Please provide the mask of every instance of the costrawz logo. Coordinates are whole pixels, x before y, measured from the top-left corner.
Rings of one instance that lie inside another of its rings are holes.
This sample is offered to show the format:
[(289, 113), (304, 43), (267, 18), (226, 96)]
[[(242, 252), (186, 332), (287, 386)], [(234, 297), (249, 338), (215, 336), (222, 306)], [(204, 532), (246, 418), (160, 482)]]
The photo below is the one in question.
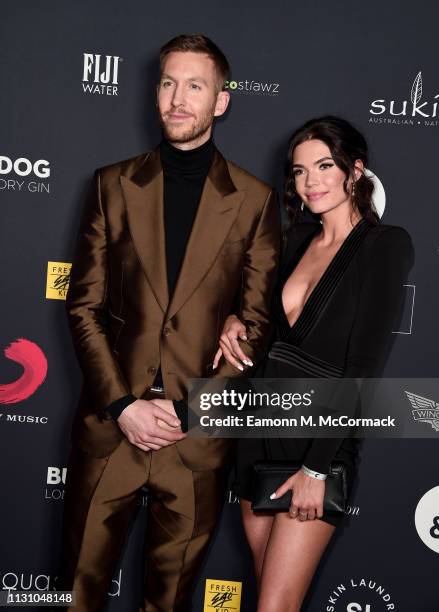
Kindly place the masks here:
[(253, 80), (231, 80), (225, 82), (225, 88), (233, 92), (251, 95), (274, 96), (279, 95), (279, 83), (262, 82)]
[(409, 100), (394, 100), (378, 99), (373, 101), (370, 106), (369, 112), (371, 116), (368, 122), (379, 124), (390, 124), (412, 126), (435, 127), (439, 127), (438, 112), (438, 102), (432, 100), (437, 100), (439, 97), (438, 93), (428, 100), (422, 101), (423, 91), (423, 84), (422, 73), (420, 70), (414, 80), (411, 87)]

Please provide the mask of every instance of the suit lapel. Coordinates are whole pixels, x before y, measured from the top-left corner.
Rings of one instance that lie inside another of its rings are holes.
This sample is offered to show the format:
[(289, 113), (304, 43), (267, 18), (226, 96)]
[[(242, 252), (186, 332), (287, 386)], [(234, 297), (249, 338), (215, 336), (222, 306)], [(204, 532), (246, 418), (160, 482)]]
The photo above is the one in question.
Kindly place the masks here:
[(205, 182), (197, 212), (187, 245), (179, 275), (167, 314), (167, 319), (172, 318), (190, 297), (212, 266), (238, 214), (245, 192), (241, 190), (237, 190), (231, 179), (226, 161), (216, 148), (214, 159)]
[(160, 151), (158, 147), (149, 154), (140, 167), (130, 178), (121, 175), (120, 180), (126, 204), (128, 222), (135, 249), (158, 303), (169, 320), (181, 308), (200, 283), (213, 264), (238, 214), (245, 192), (236, 188), (230, 176), (226, 161), (216, 148), (213, 162), (205, 182), (197, 212), (187, 245), (185, 254), (172, 298), (169, 304), (166, 261), (163, 194), (163, 173), (160, 160)]
[(165, 243), (165, 235), (163, 205), (163, 174), (160, 161), (159, 149), (155, 148), (147, 157), (140, 167), (131, 178), (121, 175), (120, 179), (126, 205), (129, 226), (135, 249), (155, 297), (164, 313), (168, 306), (168, 294)]

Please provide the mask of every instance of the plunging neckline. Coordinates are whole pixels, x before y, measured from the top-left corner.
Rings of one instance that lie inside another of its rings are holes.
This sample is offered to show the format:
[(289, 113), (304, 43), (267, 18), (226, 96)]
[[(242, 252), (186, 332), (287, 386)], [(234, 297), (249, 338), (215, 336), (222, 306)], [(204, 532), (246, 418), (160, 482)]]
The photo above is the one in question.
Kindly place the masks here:
[(358, 230), (369, 224), (363, 217), (352, 229), (348, 234), (339, 247), (305, 301), (301, 310), (298, 316), (294, 322), (290, 324), (284, 305), (283, 296), (283, 290), (286, 283), (303, 258), (315, 236), (319, 234), (322, 229), (321, 224), (308, 236), (304, 240), (299, 249), (300, 255), (298, 259), (292, 258), (292, 265), (287, 265), (287, 272), (282, 281), (280, 289), (280, 298), (281, 312), (287, 326), (291, 333), (295, 330), (307, 314), (320, 294), (327, 284), (332, 272), (349, 248), (353, 241), (352, 238), (358, 234)]

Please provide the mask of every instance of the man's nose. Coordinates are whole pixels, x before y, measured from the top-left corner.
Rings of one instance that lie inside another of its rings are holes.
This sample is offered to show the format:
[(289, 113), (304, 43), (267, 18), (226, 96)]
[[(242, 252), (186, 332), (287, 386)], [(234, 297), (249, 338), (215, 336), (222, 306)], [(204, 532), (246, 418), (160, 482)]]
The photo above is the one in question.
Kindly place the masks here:
[(172, 100), (172, 105), (175, 107), (184, 106), (185, 100), (184, 89), (183, 84), (177, 84), (174, 89)]

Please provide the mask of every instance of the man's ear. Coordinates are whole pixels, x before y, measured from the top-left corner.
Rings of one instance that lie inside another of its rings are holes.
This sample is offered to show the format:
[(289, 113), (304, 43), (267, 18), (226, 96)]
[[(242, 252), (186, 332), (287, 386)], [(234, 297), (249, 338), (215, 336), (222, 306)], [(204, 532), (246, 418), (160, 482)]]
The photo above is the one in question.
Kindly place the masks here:
[(215, 106), (214, 116), (220, 116), (224, 114), (229, 104), (230, 98), (230, 93), (227, 91), (220, 91), (217, 96), (217, 98)]

